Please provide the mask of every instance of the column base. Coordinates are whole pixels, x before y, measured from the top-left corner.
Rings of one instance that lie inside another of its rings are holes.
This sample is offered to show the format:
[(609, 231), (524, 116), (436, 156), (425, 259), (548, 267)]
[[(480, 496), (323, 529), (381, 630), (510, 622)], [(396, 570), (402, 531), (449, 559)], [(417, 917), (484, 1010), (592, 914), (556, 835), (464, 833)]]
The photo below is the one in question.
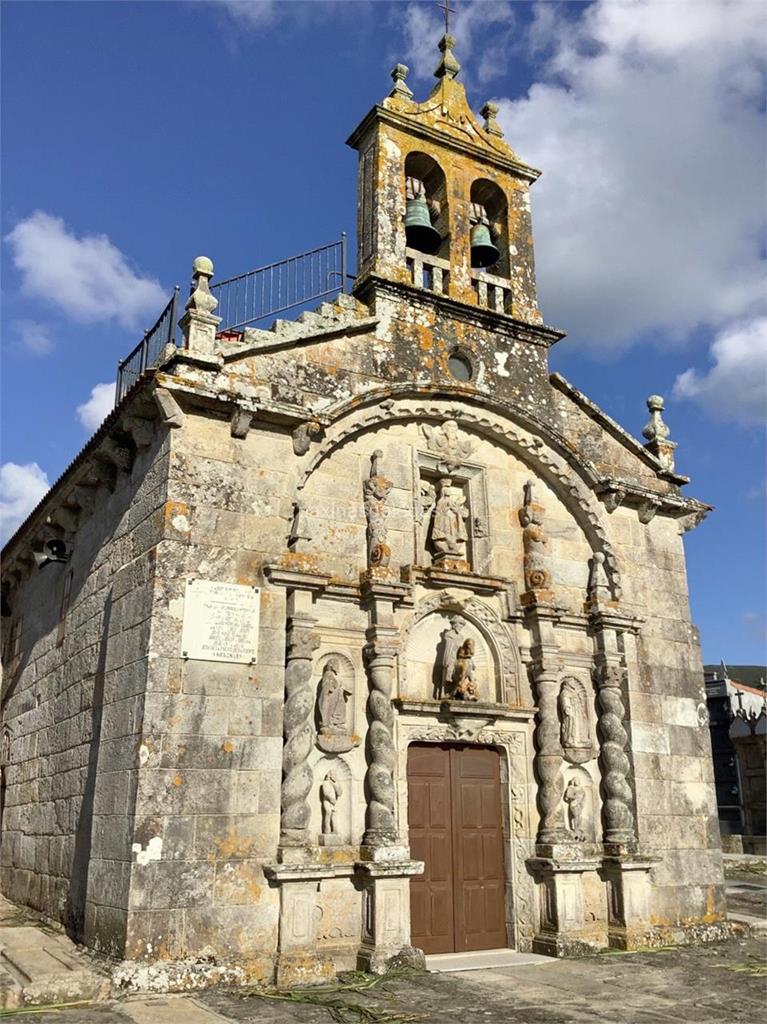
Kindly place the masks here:
[(389, 950), (382, 949), (365, 943), (360, 948), (357, 959), (357, 966), (359, 970), (378, 975), (384, 974), (393, 969), (404, 968), (409, 968), (417, 970), (425, 970), (425, 958), (422, 951), (408, 945), (393, 953)]
[(378, 974), (384, 973), (392, 967), (405, 965), (423, 967), (423, 954), (410, 945), (410, 876), (423, 873), (424, 863), (401, 858), (396, 860), (361, 861), (356, 864), (363, 887), (362, 941), (358, 954), (358, 963), (362, 969)]
[(334, 979), (335, 975), (335, 966), (332, 958), (316, 954), (303, 953), (279, 953), (276, 961), (275, 984), (278, 989), (288, 990), (315, 985)]

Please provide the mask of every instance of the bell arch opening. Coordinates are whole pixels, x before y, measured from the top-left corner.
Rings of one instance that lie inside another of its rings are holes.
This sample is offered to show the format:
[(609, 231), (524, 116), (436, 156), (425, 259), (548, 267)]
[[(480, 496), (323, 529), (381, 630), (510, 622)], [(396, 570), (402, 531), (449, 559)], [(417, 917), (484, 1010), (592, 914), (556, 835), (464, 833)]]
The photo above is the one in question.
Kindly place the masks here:
[(495, 183), (487, 179), (477, 179), (471, 184), (470, 197), (471, 208), (470, 217), (470, 260), (472, 269), (484, 271), (496, 276), (508, 279), (510, 275), (509, 254), (508, 205), (504, 191)]
[(405, 178), (406, 209), (404, 222), (407, 248), (448, 261), (450, 252), (448, 198), (446, 177), (437, 161), (424, 152), (412, 151), (406, 156), (404, 168)]

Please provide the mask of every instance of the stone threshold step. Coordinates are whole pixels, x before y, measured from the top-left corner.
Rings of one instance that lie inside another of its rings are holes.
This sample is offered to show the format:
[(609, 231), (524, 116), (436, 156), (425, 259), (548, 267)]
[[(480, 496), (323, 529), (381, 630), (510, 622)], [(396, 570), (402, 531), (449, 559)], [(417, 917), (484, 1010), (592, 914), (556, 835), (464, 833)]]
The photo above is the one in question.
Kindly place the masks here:
[(441, 973), (487, 969), (552, 964), (558, 963), (557, 958), (533, 953), (525, 953), (510, 949), (495, 949), (453, 953), (426, 955), (425, 960), (427, 971)]

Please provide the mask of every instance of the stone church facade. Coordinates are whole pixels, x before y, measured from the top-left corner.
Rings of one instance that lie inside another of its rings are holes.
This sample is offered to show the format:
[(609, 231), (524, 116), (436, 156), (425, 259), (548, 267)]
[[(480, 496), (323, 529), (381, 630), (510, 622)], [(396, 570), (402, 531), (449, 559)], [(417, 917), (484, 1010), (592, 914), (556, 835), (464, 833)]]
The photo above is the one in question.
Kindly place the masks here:
[[(548, 366), (548, 351), (563, 335), (544, 324), (536, 299), (529, 190), (538, 175), (506, 144), (489, 103), (478, 120), (468, 107), (449, 37), (443, 38), (436, 87), (424, 103), (415, 102), (398, 64), (391, 94), (370, 112), (348, 141), (359, 153), (358, 271), (353, 293), (271, 330), (218, 336), (211, 261), (199, 257), (182, 325), (185, 343), (133, 387), (5, 548), (1, 878), (3, 894), (62, 922), (84, 943), (123, 961), (233, 964), (246, 977), (299, 985), (357, 965), (375, 970), (428, 953), (507, 947), (553, 954), (708, 937), (724, 926), (723, 881), (700, 655), (690, 622), (682, 534), (701, 520), (709, 507), (684, 495), (657, 396), (641, 444)], [(210, 659), (200, 638), (222, 600), (218, 641), (234, 653)], [(65, 544), (66, 560), (39, 566), (51, 537)], [(242, 654), (237, 615), (254, 643), (252, 658)]]

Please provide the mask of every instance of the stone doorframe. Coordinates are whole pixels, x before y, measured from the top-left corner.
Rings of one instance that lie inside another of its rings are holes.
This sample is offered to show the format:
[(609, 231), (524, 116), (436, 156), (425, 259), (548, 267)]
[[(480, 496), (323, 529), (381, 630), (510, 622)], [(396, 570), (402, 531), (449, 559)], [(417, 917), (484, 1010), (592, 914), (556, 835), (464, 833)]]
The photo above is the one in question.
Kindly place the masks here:
[(397, 758), (395, 779), (398, 819), (403, 838), (407, 829), (408, 815), (407, 761), (409, 744), (414, 743), (456, 744), (489, 746), (500, 750), (502, 832), (504, 849), (507, 937), (508, 947), (530, 952), (537, 929), (537, 901), (534, 881), (526, 869), (526, 861), (535, 851), (535, 825), (531, 807), (535, 807), (535, 781), (532, 773), (531, 714), (520, 710), (517, 721), (507, 720), (492, 728), (485, 727), (487, 719), (478, 720), (475, 727), (464, 719), (457, 723), (442, 723), (435, 716), (398, 715), (395, 724), (395, 739)]

